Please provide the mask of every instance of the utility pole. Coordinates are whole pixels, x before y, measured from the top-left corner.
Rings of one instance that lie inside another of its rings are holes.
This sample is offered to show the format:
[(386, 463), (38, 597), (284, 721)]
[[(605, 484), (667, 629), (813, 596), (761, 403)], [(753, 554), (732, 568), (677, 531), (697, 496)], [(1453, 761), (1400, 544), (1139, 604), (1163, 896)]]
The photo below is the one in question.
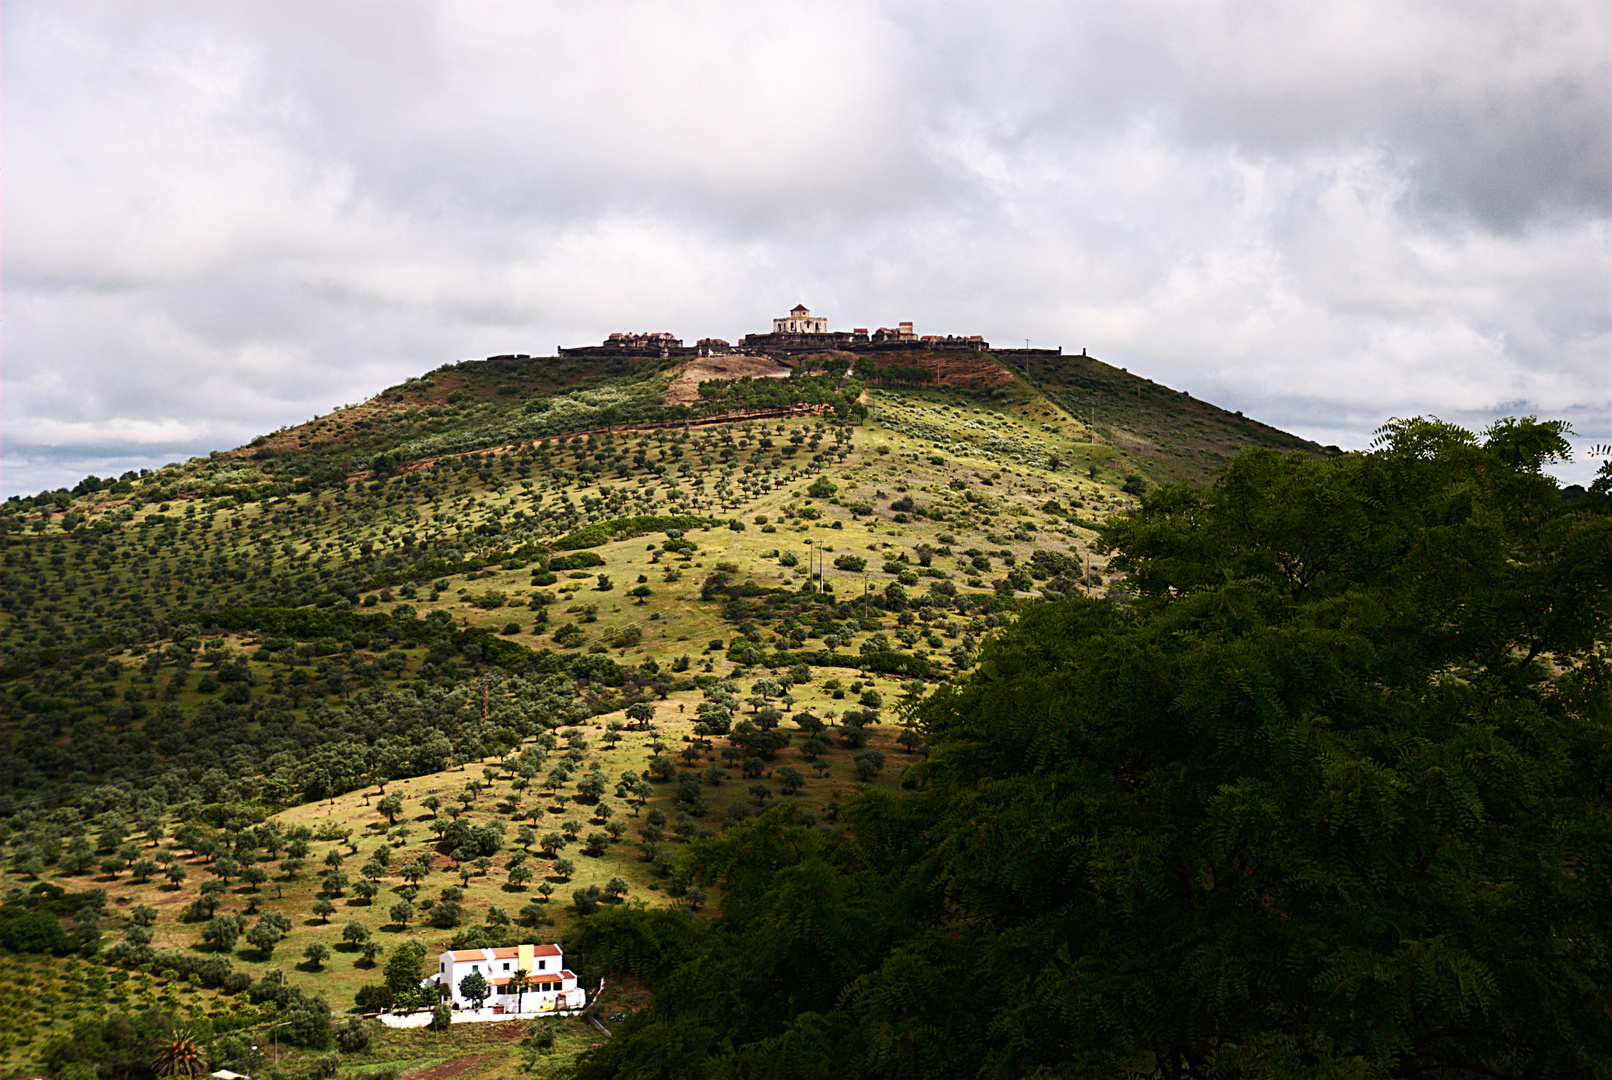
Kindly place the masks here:
[(863, 619), (864, 625), (868, 620), (868, 595), (870, 590), (870, 586), (867, 573), (864, 573), (864, 612)]
[(484, 727), (488, 721), (489, 713), (488, 686), (489, 682), (488, 678), (484, 676), (482, 680), (483, 698), (483, 706), (482, 723)]
[[(274, 1062), (277, 1064), (278, 1060), (278, 1018), (272, 1025)], [(280, 969), (280, 986), (283, 988), (285, 984), (284, 965), (283, 958)]]

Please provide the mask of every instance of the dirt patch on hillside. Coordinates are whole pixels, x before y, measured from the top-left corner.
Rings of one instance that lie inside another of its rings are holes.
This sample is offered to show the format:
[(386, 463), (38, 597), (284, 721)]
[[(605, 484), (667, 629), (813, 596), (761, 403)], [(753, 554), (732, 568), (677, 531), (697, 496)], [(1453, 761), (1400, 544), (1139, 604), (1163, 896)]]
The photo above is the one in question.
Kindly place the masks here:
[(929, 386), (939, 385), (949, 387), (979, 388), (1007, 384), (1014, 380), (1016, 374), (989, 354), (957, 351), (933, 352), (892, 352), (872, 354), (872, 359), (881, 366), (914, 369), (924, 372), (930, 379), (909, 384), (897, 379), (870, 379), (875, 385), (898, 386), (902, 385)]
[(984, 354), (943, 352), (927, 358), (930, 363), (938, 355), (941, 384), (949, 386), (989, 386), (1011, 383), (1015, 376), (994, 359)]
[(504, 1054), (484, 1054), (452, 1058), (428, 1069), (414, 1071), (404, 1074), (403, 1080), (445, 1080), (471, 1073), (484, 1071), (496, 1065), (508, 1063)]
[(699, 401), (698, 386), (700, 382), (715, 379), (766, 378), (786, 378), (791, 374), (791, 368), (771, 358), (747, 355), (717, 355), (691, 359), (673, 380), (664, 399), (666, 404), (693, 404)]

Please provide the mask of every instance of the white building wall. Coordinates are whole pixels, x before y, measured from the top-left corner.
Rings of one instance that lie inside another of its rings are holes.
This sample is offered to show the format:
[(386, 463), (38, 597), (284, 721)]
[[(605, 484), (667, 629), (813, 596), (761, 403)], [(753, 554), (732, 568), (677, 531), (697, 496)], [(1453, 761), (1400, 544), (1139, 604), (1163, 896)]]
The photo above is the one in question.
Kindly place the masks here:
[(823, 317), (811, 317), (806, 309), (797, 307), (788, 316), (774, 319), (774, 333), (828, 333), (827, 320)]
[(486, 1005), (507, 1004), (512, 1008), (517, 995), (506, 986), (492, 985), (499, 981), (512, 978), (516, 970), (524, 966), (528, 971), (530, 984), (560, 983), (562, 989), (546, 991), (528, 989), (521, 996), (523, 1012), (538, 1008), (573, 1007), (580, 1003), (584, 993), (577, 985), (576, 976), (565, 972), (563, 956), (557, 948), (545, 947), (546, 955), (534, 955), (526, 962), (518, 955), (500, 956), (493, 950), (462, 950), (450, 962), (448, 953), (440, 954), (437, 973), (425, 981), (425, 985), (448, 989), (448, 1000), (460, 1007), (470, 1007), (472, 1003), (461, 994), (460, 983), (473, 972), (478, 972), (486, 979), (494, 992), (486, 1001)]

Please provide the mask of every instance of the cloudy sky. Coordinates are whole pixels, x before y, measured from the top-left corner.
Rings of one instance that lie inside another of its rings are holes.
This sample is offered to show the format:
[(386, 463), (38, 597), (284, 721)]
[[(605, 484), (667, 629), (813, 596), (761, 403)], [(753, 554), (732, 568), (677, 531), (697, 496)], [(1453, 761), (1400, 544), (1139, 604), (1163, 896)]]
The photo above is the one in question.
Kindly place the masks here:
[[(1360, 448), (1387, 417), (1428, 413), (1479, 427), (1501, 414), (1568, 418), (1584, 445), (1612, 442), (1609, 238), (1609, 3), (1540, 3), (602, 4), (340, 2), (54, 3), (8, 0), (0, 9), (4, 169), (0, 487), (7, 496), (236, 445), (453, 360), (592, 342), (617, 329), (736, 338), (802, 301), (837, 328), (894, 324), (1079, 350), (1326, 443)], [(1596, 466), (1583, 455), (1562, 477), (1585, 480)]]

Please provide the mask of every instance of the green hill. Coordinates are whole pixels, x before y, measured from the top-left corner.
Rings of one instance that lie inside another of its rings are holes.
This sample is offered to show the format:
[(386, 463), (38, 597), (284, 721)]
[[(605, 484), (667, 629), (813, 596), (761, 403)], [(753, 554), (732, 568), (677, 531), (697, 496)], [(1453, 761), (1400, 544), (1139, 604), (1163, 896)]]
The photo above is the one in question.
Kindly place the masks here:
[[(683, 843), (792, 796), (810, 819), (832, 827), (842, 798), (867, 788), (895, 789), (922, 742), (903, 722), (927, 688), (963, 671), (1026, 597), (1105, 594), (1113, 583), (1093, 530), (1153, 483), (1211, 476), (1244, 445), (1326, 451), (1085, 358), (1033, 359), (1027, 380), (986, 355), (962, 377), (856, 366), (854, 357), (805, 358), (788, 378), (703, 382), (694, 404), (667, 403), (679, 360), (505, 359), (445, 367), (329, 415), (184, 464), (8, 501), (3, 509), (0, 807), (6, 945), (34, 957), (0, 974), (10, 1000), (51, 1002), (0, 1016), (5, 1075), (62, 1058), (75, 1022), (154, 1007), (191, 1022), (226, 1058), (319, 993), (339, 1015), (411, 936), (427, 948), (559, 935), (602, 894), (710, 910), (676, 865)], [(255, 925), (267, 911), (285, 914), (291, 928), (272, 950), (207, 944), (201, 933), (223, 914)], [(408, 1033), (385, 1033), (370, 1059), (425, 1060)], [(1083, 393), (1122, 399), (1141, 387), (1141, 419), (1102, 405), (1093, 424)], [(574, 1031), (561, 1040), (561, 1057), (586, 1042)], [(328, 961), (304, 960), (314, 944), (329, 944)]]

